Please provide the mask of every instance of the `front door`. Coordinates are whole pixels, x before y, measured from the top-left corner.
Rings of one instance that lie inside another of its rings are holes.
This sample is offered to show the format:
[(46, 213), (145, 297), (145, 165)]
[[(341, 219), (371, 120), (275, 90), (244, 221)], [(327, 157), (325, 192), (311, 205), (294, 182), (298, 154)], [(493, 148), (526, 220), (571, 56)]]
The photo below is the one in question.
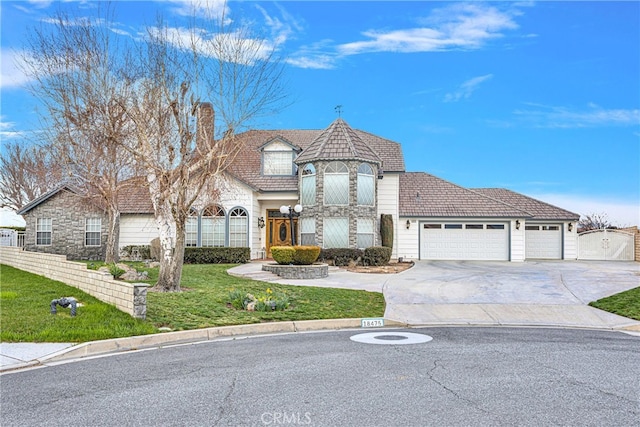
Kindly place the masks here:
[[(271, 246), (291, 246), (291, 232), (290, 221), (288, 217), (286, 217), (276, 210), (268, 210), (267, 231), (267, 256), (271, 257), (270, 250)], [(294, 218), (294, 227), (297, 227), (297, 218)]]

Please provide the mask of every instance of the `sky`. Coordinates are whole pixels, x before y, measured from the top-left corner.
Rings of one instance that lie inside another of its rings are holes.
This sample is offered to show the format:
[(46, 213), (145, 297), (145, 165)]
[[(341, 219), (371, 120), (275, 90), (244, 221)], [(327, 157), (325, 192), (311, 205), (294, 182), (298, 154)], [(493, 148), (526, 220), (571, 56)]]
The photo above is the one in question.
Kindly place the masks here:
[[(232, 1), (226, 4), (212, 3), (210, 10), (224, 11), (231, 20), (249, 22), (269, 40), (286, 62), (286, 76), (291, 106), (261, 121), (260, 129), (324, 129), (337, 117), (336, 106), (340, 105), (341, 116), (350, 126), (402, 143), (407, 171), (423, 171), (468, 188), (493, 187), (508, 188), (583, 215), (604, 213), (615, 226), (640, 225), (640, 1), (535, 2), (331, 1), (284, 1), (280, 2)], [(70, 8), (81, 16), (94, 14), (98, 2), (3, 1), (0, 5), (1, 23), (0, 135), (2, 143), (34, 136), (38, 131), (37, 101), (23, 88), (28, 81), (16, 64), (29, 29), (41, 24), (59, 8)], [(130, 2), (115, 2), (117, 23), (112, 30), (121, 37), (136, 37), (161, 11), (173, 28), (183, 27), (191, 5), (188, 1)]]

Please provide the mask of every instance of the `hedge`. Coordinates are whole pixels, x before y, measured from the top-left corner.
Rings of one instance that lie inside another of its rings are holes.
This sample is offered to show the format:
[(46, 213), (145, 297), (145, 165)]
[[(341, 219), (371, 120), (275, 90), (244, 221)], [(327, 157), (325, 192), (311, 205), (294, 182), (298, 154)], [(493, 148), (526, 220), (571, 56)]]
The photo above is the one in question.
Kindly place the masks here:
[(365, 249), (363, 258), (362, 258), (364, 265), (373, 266), (379, 266), (388, 265), (391, 257), (392, 252), (392, 248), (388, 247), (384, 247), (370, 247)]
[(363, 255), (363, 251), (359, 249), (341, 248), (332, 248), (328, 249), (322, 249), (319, 258), (325, 261), (333, 261), (334, 266), (348, 266), (352, 262), (357, 262), (361, 259)]
[(250, 261), (250, 248), (246, 247), (186, 247), (184, 255), (184, 263), (189, 264), (231, 264), (246, 263)]
[(310, 265), (314, 263), (318, 259), (321, 249), (319, 246), (295, 246), (295, 252), (293, 258), (293, 263), (297, 265)]
[(278, 264), (285, 265), (292, 264), (293, 262), (295, 251), (294, 247), (290, 246), (272, 246), (270, 249), (272, 257)]

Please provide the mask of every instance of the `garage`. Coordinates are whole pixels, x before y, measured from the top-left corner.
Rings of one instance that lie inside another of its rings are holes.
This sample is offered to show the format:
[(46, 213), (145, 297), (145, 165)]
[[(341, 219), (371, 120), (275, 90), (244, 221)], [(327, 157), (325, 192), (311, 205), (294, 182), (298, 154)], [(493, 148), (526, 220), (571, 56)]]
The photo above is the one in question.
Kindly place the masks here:
[(420, 259), (435, 260), (492, 260), (509, 261), (509, 228), (507, 223), (426, 222), (421, 224)]
[(561, 224), (525, 224), (525, 259), (562, 259), (562, 228)]

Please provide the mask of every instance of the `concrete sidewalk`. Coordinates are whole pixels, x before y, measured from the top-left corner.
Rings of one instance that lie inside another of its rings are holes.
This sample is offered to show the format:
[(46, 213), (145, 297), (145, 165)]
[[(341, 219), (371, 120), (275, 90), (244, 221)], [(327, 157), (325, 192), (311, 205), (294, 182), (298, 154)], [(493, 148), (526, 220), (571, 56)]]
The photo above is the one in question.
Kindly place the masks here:
[[(593, 308), (586, 305), (591, 301), (640, 286), (640, 264), (623, 262), (588, 262), (560, 261), (515, 263), (492, 262), (420, 261), (410, 270), (395, 274), (373, 274), (355, 273), (332, 267), (327, 278), (308, 280), (288, 280), (261, 270), (263, 262), (253, 262), (235, 267), (228, 272), (233, 275), (273, 283), (292, 285), (366, 290), (383, 293), (386, 301), (385, 325), (393, 327), (430, 326), (502, 326), (561, 327), (617, 330), (640, 336), (640, 322)], [(331, 330), (360, 327), (360, 318), (312, 321), (267, 323), (173, 332), (84, 343), (79, 345), (60, 343), (0, 343), (0, 372), (71, 359), (115, 352), (210, 340), (233, 336), (298, 332), (314, 330)]]

